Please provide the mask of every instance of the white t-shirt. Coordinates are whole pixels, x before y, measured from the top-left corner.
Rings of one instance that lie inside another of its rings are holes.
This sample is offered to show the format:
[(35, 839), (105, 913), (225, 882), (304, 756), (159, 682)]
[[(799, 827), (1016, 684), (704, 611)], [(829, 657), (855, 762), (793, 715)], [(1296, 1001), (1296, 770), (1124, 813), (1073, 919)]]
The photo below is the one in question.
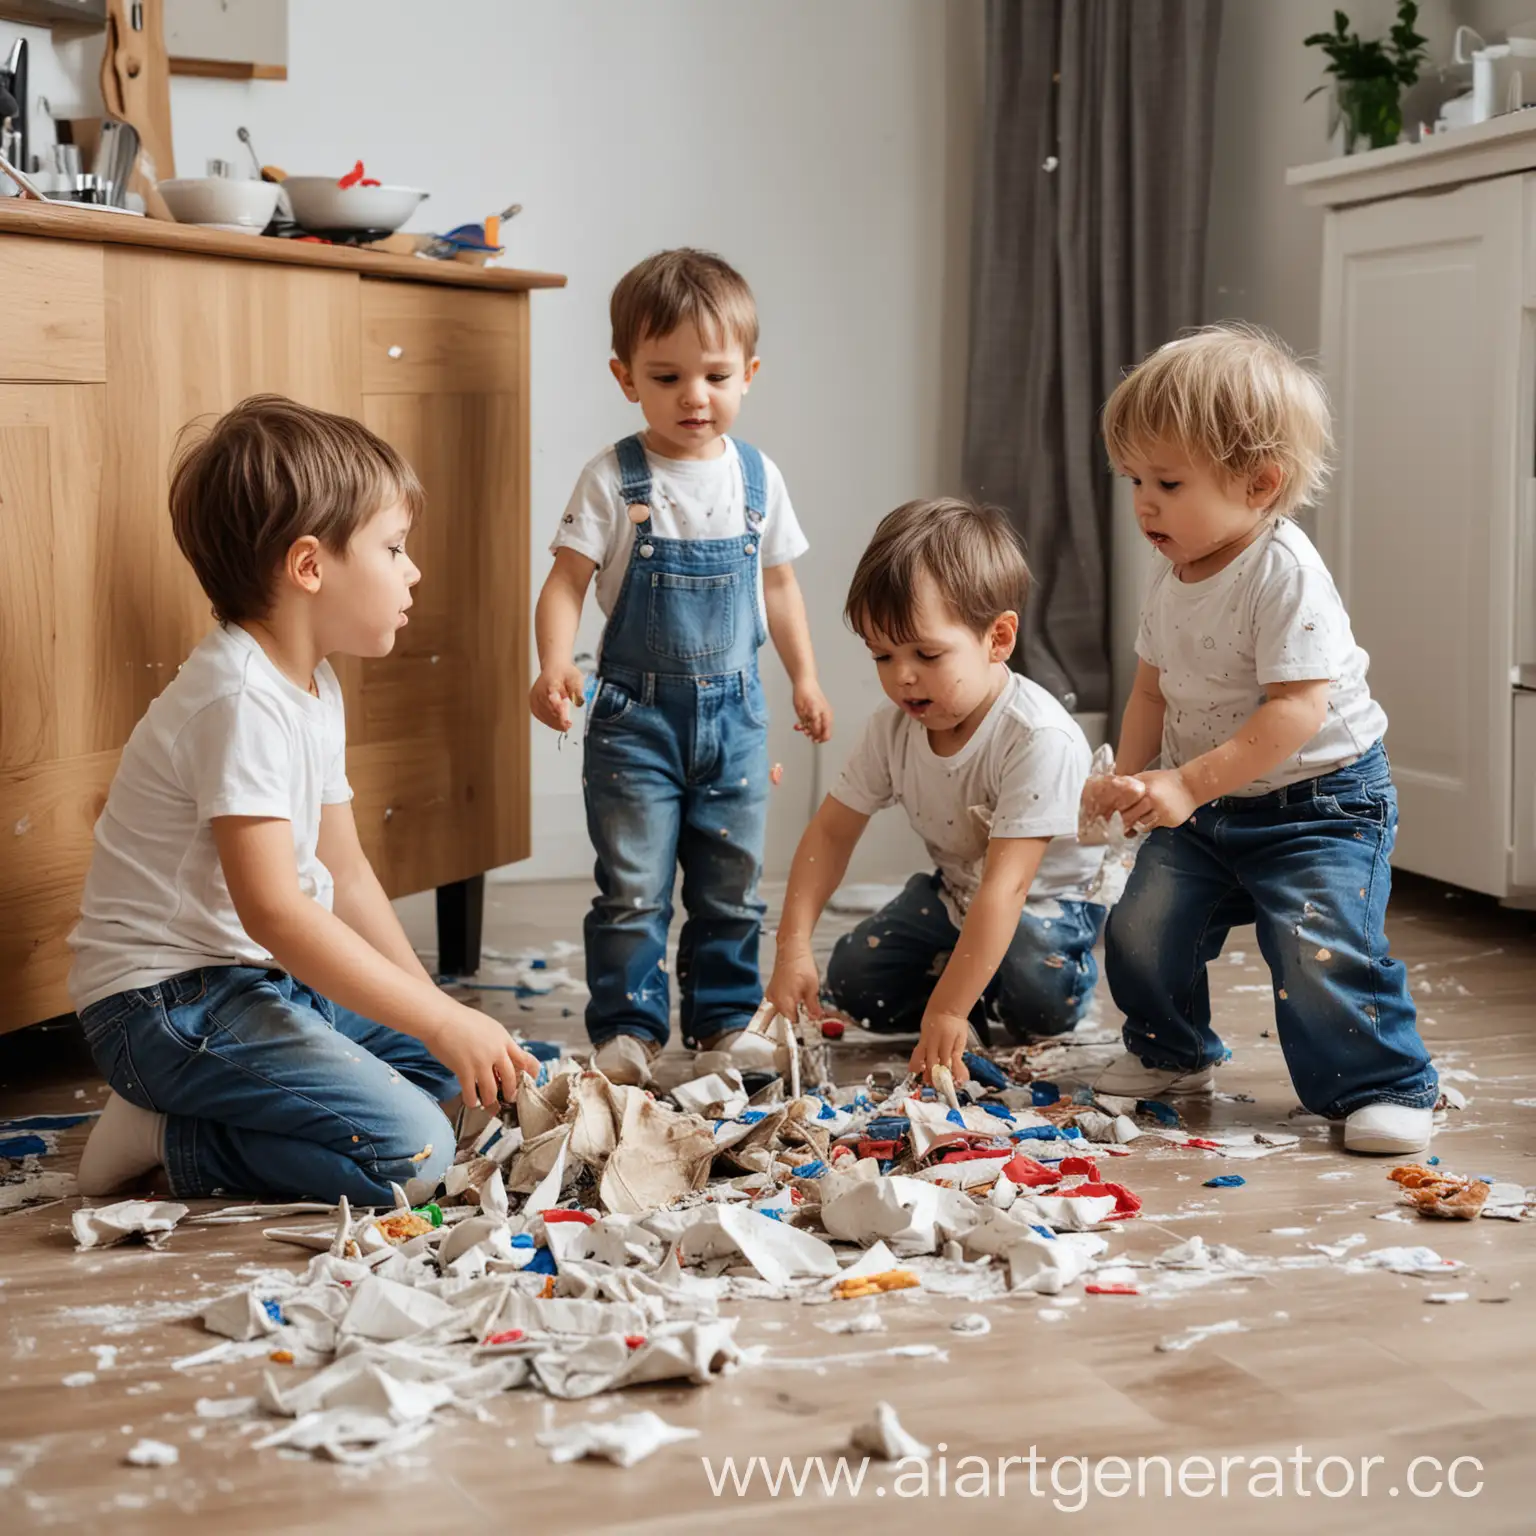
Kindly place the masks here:
[[(726, 437), (724, 454), (709, 460), (672, 460), (646, 452), (652, 476), (652, 529), (658, 538), (677, 540), (737, 538), (747, 532), (742, 471), (734, 440)], [(611, 614), (626, 574), (636, 533), (620, 495), (622, 480), (616, 450), (611, 445), (589, 462), (580, 475), (549, 552), (568, 547), (593, 560), (599, 568), (595, 584), (597, 603), (605, 616)], [(763, 455), (766, 496), (765, 520), (760, 531), (757, 595), (759, 615), (766, 621), (761, 571), (799, 558), (809, 547), (791, 504), (781, 472)]]
[(1085, 735), (1067, 711), (1047, 691), (1019, 674), (1011, 673), (1007, 684), (969, 741), (951, 757), (935, 754), (924, 726), (890, 703), (873, 714), (831, 794), (851, 809), (867, 816), (900, 803), (942, 876), (947, 908), (958, 926), (980, 884), (989, 838), (1051, 838), (1028, 898), (1084, 900), (1102, 864), (1103, 849), (1082, 847), (1076, 840), (1079, 801), (1092, 759)]
[(1159, 672), (1165, 707), (1162, 759), (1165, 766), (1178, 767), (1226, 742), (1264, 701), (1268, 683), (1329, 679), (1331, 683), (1327, 716), (1316, 736), (1267, 775), (1234, 793), (1250, 797), (1328, 773), (1359, 758), (1384, 736), (1388, 720), (1366, 685), (1369, 657), (1354, 641), (1348, 616), (1324, 562), (1304, 532), (1292, 521), (1280, 519), (1220, 572), (1198, 583), (1181, 582), (1166, 561), (1152, 578), (1142, 612), (1135, 650)]
[(150, 986), (178, 974), (207, 966), (269, 965), (273, 957), (244, 932), (227, 887), (209, 824), (214, 817), (236, 815), (290, 820), (300, 888), (326, 908), (332, 906), (333, 880), (317, 855), (321, 806), (352, 798), (345, 772), (344, 706), (339, 682), (327, 662), (315, 671), (318, 698), (285, 679), (252, 636), (235, 624), (212, 630), (151, 705), (130, 736), (94, 834), (94, 851), (83, 894), (80, 921), (68, 940), (75, 954), (68, 987), (77, 1011), (118, 992)]

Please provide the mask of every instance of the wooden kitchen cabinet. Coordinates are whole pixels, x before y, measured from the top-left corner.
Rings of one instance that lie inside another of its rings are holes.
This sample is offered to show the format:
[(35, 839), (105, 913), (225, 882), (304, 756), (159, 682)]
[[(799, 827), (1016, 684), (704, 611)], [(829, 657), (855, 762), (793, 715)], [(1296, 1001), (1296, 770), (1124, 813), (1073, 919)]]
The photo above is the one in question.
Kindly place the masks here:
[(194, 418), (219, 414), (250, 393), (273, 392), (362, 419), (411, 459), (427, 489), (427, 508), (411, 539), (424, 579), (394, 655), (379, 661), (338, 660), (348, 707), (349, 769), (363, 841), (390, 895), (459, 884), (529, 853), (528, 726), (523, 700), (528, 672), (528, 291), (563, 279), (212, 233), (75, 209), (13, 204), (0, 211), (0, 610), (0, 1031), (67, 1012), (68, 946), (96, 822), (127, 734), (212, 622), (207, 602), (173, 540), (166, 503), (169, 463), (179, 431)]

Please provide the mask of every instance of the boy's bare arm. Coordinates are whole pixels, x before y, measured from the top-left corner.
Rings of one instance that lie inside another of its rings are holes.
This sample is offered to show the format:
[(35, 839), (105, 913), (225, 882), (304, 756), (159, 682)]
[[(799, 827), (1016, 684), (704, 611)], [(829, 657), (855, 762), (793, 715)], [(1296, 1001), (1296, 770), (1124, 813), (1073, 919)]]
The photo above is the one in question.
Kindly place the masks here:
[(584, 679), (574, 660), (575, 643), (586, 593), (598, 565), (588, 557), (564, 547), (558, 550), (537, 602), (535, 614), (535, 637), (541, 671), (530, 692), (530, 708), (536, 719), (561, 733), (570, 729), (572, 704), (579, 705), (583, 697)]
[(1160, 756), (1166, 703), (1160, 687), (1160, 671), (1139, 656), (1137, 670), (1123, 715), (1115, 768), (1116, 774), (1122, 776), (1138, 774)]
[(1266, 684), (1266, 700), (1227, 741), (1176, 769), (1138, 775), (1144, 792), (1123, 811), (1126, 827), (1180, 826), (1200, 805), (1240, 789), (1271, 772), (1315, 736), (1326, 718), (1331, 684), (1328, 679)]
[(1050, 840), (1046, 838), (995, 838), (990, 841), (980, 887), (971, 901), (956, 946), (929, 1000), (922, 1023), (920, 1039), (910, 1061), (911, 1070), (929, 1075), (935, 1065), (947, 1065), (958, 1081), (968, 1076), (962, 1060), (968, 1036), (970, 1012), (996, 973), (1016, 935), (1020, 916)]
[(832, 710), (818, 682), (806, 608), (792, 564), (786, 562), (763, 571), (764, 593), (769, 632), (792, 685), (798, 729), (818, 743), (828, 741), (832, 731)]
[(852, 853), (870, 820), (829, 795), (825, 798), (801, 839), (794, 857), (776, 937), (776, 962), (767, 993), (780, 1013), (794, 1020), (802, 1006), (811, 1018), (820, 1018), (820, 979), (811, 951), (811, 938), (820, 915), (843, 878)]
[(416, 954), (359, 841), (351, 802), (322, 805), (317, 854), (334, 881), (333, 910), (336, 916), (386, 958), (410, 974), (415, 975), (435, 987), (434, 980)]
[(251, 939), (271, 952), (278, 965), (325, 997), (361, 1015), (419, 1039), (458, 1076), (466, 1103), (493, 1107), (499, 1098), (514, 1099), (521, 1071), (537, 1076), (538, 1062), (516, 1046), (500, 1023), (445, 996), (419, 967), (408, 969), (373, 946), (368, 939), (300, 890), (289, 820), (231, 816), (214, 818), (211, 827), (226, 882), (240, 922)]

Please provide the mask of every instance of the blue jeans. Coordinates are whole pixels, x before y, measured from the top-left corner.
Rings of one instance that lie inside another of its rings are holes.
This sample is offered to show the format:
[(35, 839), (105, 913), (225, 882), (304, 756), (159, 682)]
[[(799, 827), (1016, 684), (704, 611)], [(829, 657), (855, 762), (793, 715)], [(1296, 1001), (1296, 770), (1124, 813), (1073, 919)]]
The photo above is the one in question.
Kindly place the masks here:
[(680, 937), (677, 968), (684, 1038), (697, 1041), (746, 1026), (763, 996), (758, 954), (763, 903), (757, 897), (768, 793), (767, 712), (761, 683), (754, 669), (721, 677), (605, 675), (590, 707), (584, 766), (585, 799), (599, 892), (584, 922), (590, 1000), (585, 1017), (594, 1044), (626, 1031), (661, 1045), (668, 1039), (670, 1001), (665, 952), (676, 870), (681, 864), (686, 918)]
[(1375, 1101), (1425, 1108), (1436, 1101), (1439, 1081), (1418, 1031), (1403, 964), (1389, 956), (1384, 927), (1398, 809), (1387, 756), (1379, 743), (1356, 762), (1332, 774), (1252, 798), (1224, 797), (1201, 807), (1183, 827), (1154, 830), (1143, 847), (1108, 928), (1106, 970), (1114, 1001), (1125, 1014), (1124, 1045), (1150, 1066), (1193, 1070), (1226, 1060), (1227, 1050), (1211, 1026), (1207, 969), (1233, 926), (1255, 922), (1259, 947), (1273, 977), (1278, 1038), (1300, 1102), (1314, 1113), (1337, 1119)]
[(79, 1016), (95, 1062), (117, 1094), (142, 1108), (166, 1113), (165, 1164), (173, 1194), (185, 1199), (238, 1193), (334, 1201), (343, 1195), (360, 1206), (390, 1205), (390, 1182), (442, 1177), (454, 1155), (454, 1131), (438, 1103), (459, 1091), (456, 1077), (417, 1040), (338, 1007), (281, 971), (242, 967), (219, 967), (187, 972), (148, 988), (116, 994), (89, 1007)]
[[(917, 1032), (930, 997), (960, 936), (940, 897), (939, 874), (914, 874), (897, 898), (837, 941), (827, 968), (827, 999), (877, 1032)], [(1105, 908), (1088, 902), (1062, 900), (1059, 914), (1046, 918), (1022, 912), (1017, 932), (994, 978), (971, 1012), (971, 1022), (988, 1039), (990, 1019), (999, 1019), (1013, 1039), (1023, 1041), (1070, 1032), (1085, 1014), (1098, 976), (1093, 950), (1104, 922)]]

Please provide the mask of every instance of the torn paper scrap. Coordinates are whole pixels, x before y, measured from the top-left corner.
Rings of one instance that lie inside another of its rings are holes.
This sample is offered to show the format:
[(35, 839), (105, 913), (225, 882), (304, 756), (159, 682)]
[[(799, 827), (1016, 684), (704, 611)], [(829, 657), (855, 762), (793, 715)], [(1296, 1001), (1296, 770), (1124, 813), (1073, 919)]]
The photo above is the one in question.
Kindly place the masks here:
[(696, 1223), (684, 1233), (681, 1245), (684, 1261), (718, 1256), (723, 1252), (740, 1251), (761, 1277), (771, 1285), (782, 1286), (797, 1278), (839, 1275), (840, 1265), (832, 1246), (816, 1236), (739, 1205), (718, 1206), (713, 1220)]
[(902, 1426), (893, 1407), (886, 1401), (875, 1403), (871, 1419), (855, 1428), (852, 1433), (850, 1443), (852, 1449), (886, 1461), (910, 1459), (925, 1461), (933, 1455), (931, 1448), (918, 1440)]
[(130, 1200), (106, 1206), (77, 1209), (72, 1215), (71, 1223), (78, 1250), (109, 1246), (135, 1236), (142, 1238), (152, 1246), (160, 1246), (174, 1227), (188, 1212), (188, 1207), (179, 1203)]
[(668, 1424), (652, 1411), (644, 1410), (609, 1420), (585, 1421), (546, 1431), (535, 1436), (537, 1443), (548, 1449), (551, 1462), (564, 1463), (587, 1457), (605, 1459), (623, 1468), (631, 1467), (666, 1445), (697, 1438), (699, 1430)]
[(1238, 1320), (1232, 1319), (1216, 1323), (1203, 1325), (1195, 1325), (1187, 1329), (1183, 1333), (1162, 1338), (1156, 1346), (1158, 1352), (1176, 1352), (1186, 1350), (1205, 1339), (1218, 1335), (1245, 1332), (1247, 1328)]

